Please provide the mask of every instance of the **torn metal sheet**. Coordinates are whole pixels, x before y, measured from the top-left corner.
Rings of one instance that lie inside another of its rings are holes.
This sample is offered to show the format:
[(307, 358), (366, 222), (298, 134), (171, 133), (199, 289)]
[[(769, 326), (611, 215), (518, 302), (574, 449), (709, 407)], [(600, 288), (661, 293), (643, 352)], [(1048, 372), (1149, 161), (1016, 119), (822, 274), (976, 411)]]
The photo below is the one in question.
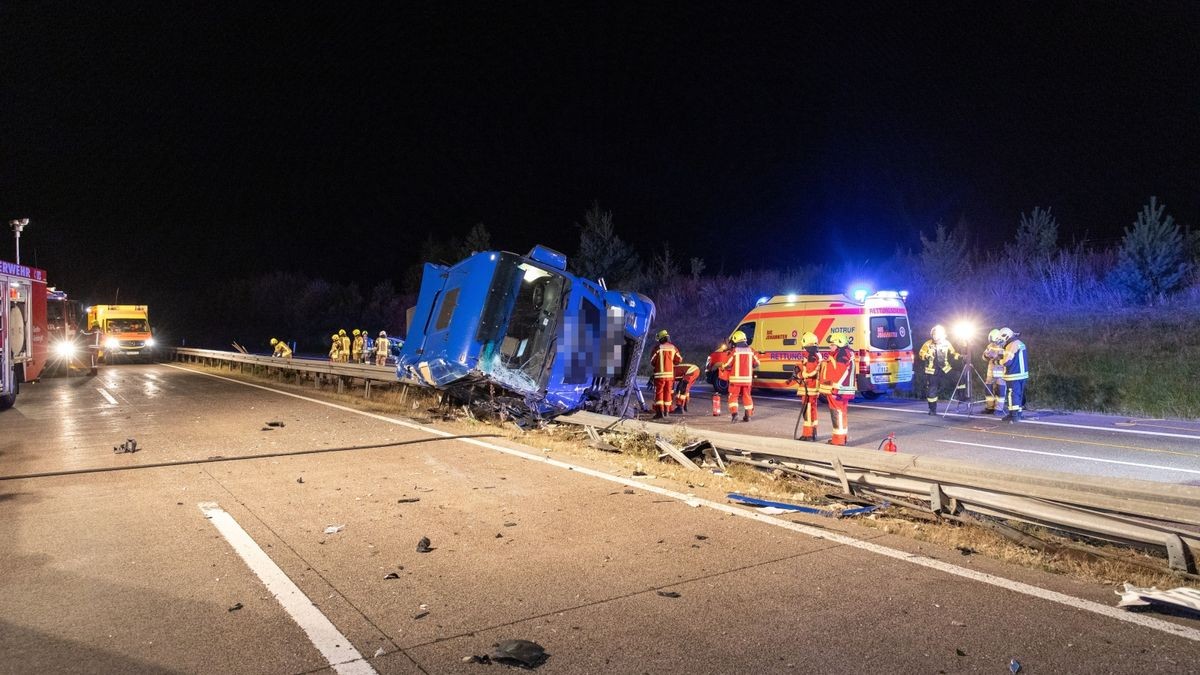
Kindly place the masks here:
[(735, 493), (728, 493), (727, 498), (735, 502), (752, 506), (760, 507), (764, 513), (775, 514), (782, 512), (797, 512), (836, 518), (846, 516), (861, 515), (873, 512), (886, 505), (886, 501), (884, 504), (848, 509), (841, 511), (802, 506), (788, 503), (765, 500)]
[(566, 256), (538, 245), (527, 256), (495, 251), (477, 253), (451, 266), (426, 263), (416, 306), (410, 310), (407, 337), (398, 357), (398, 376), (447, 392), (460, 401), (493, 401), (498, 411), (521, 423), (581, 409), (632, 417), (642, 405), (636, 374), (654, 314), (654, 303), (638, 293), (615, 291), (566, 271)]
[(1195, 613), (1200, 613), (1200, 589), (1181, 587), (1165, 591), (1161, 591), (1155, 587), (1147, 588), (1137, 587), (1125, 582), (1123, 591), (1114, 591), (1122, 598), (1116, 606), (1124, 608), (1149, 607), (1157, 605), (1165, 605), (1173, 608), (1186, 610)]

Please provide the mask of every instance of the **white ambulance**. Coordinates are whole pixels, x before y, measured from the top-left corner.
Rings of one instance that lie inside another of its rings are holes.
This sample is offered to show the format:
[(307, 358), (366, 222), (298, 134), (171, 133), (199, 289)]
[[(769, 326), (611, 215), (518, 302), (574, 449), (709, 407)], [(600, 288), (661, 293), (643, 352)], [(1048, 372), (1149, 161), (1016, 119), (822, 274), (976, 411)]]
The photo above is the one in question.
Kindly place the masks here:
[(905, 302), (907, 291), (879, 291), (871, 294), (858, 290), (853, 295), (806, 295), (792, 294), (761, 298), (736, 329), (745, 332), (752, 348), (759, 353), (761, 365), (755, 376), (754, 388), (795, 391), (797, 384), (788, 382), (801, 354), (800, 337), (806, 332), (815, 333), (823, 349), (828, 350), (827, 338), (833, 333), (844, 333), (857, 354), (858, 366), (857, 381), (858, 391), (866, 398), (873, 399), (895, 388), (911, 387), (914, 356), (912, 339)]

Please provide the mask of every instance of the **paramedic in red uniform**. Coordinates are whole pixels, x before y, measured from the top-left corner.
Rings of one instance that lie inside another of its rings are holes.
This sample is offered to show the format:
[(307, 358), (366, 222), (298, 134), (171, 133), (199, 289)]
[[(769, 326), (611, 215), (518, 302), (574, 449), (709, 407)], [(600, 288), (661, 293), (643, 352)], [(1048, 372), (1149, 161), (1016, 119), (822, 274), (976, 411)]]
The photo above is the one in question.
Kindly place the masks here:
[(731, 422), (737, 422), (738, 401), (741, 397), (743, 406), (743, 422), (749, 422), (753, 414), (754, 406), (751, 394), (751, 390), (753, 379), (753, 371), (761, 365), (758, 356), (748, 345), (747, 337), (743, 331), (734, 331), (731, 340), (735, 346), (722, 369), (729, 371), (729, 392), (728, 403), (731, 416)]
[(856, 388), (855, 381), (856, 371), (854, 351), (848, 347), (849, 341), (845, 333), (834, 333), (826, 339), (834, 348), (822, 364), (819, 388), (821, 393), (826, 395), (826, 399), (830, 409), (832, 425), (832, 436), (829, 443), (833, 445), (847, 445), (848, 421), (847, 415), (848, 405), (855, 395)]
[(729, 371), (722, 368), (731, 354), (728, 344), (723, 341), (708, 357), (705, 365), (706, 381), (713, 386), (712, 407), (712, 416), (720, 415), (721, 397), (728, 394), (728, 383)]
[(682, 361), (682, 357), (676, 347), (671, 343), (668, 331), (663, 329), (656, 334), (657, 343), (651, 356), (651, 363), (654, 371), (655, 397), (654, 408), (655, 412), (654, 419), (660, 419), (666, 417), (669, 413), (673, 397), (674, 379), (674, 366)]
[(800, 362), (794, 366), (792, 381), (798, 383), (797, 395), (801, 398), (803, 427), (799, 441), (815, 441), (818, 426), (817, 407), (819, 396), (819, 382), (820, 368), (824, 358), (820, 350), (817, 335), (806, 331), (801, 337), (801, 345), (804, 351)]
[(673, 413), (687, 412), (691, 387), (699, 377), (700, 369), (696, 364), (680, 363), (674, 367), (675, 390), (674, 407)]

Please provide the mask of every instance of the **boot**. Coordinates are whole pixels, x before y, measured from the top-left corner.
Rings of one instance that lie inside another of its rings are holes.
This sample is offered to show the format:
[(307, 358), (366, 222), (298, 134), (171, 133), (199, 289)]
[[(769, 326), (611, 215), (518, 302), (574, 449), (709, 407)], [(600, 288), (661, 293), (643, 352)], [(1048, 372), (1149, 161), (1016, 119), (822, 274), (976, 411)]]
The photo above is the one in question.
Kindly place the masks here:
[(659, 420), (657, 419), (662, 419), (664, 416), (662, 411), (657, 409), (652, 419)]
[(1013, 417), (1014, 413), (1010, 411), (1008, 414), (1004, 415), (1001, 419), (1001, 421), (1006, 422), (1013, 422)]
[(932, 416), (937, 414), (937, 402), (928, 402), (928, 412), (927, 414)]
[(737, 421), (737, 413), (732, 413), (731, 416), (731, 423), (736, 423)]
[(1022, 411), (1016, 411), (1011, 413), (1011, 418), (1010, 423), (1020, 423), (1022, 416)]
[(807, 435), (799, 437), (799, 440), (809, 442), (815, 442), (816, 440), (815, 435)]
[(688, 412), (688, 407), (686, 402), (685, 402), (682, 407), (682, 411), (685, 413)]
[(747, 412), (743, 414), (743, 422), (750, 422), (751, 420), (750, 414)]

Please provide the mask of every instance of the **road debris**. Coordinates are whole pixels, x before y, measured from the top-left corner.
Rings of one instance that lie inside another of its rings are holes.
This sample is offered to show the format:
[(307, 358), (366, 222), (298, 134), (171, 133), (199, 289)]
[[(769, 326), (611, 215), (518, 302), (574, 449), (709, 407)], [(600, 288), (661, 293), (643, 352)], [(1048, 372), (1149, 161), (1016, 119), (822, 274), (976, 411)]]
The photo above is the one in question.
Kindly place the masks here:
[(431, 613), (428, 611), (421, 611), (412, 616), (414, 620), (419, 620), (424, 618)]
[(266, 427), (280, 428), (284, 427), (285, 423), (278, 421), (270, 421), (266, 422)]
[(420, 501), (420, 498), (414, 497), (405, 497), (397, 500), (397, 503), (415, 503)]
[(698, 540), (702, 540), (700, 541), (706, 540), (710, 537), (700, 534), (696, 534), (695, 537)]
[(125, 442), (113, 448), (114, 453), (120, 454), (121, 453), (135, 453), (140, 450), (137, 445), (137, 441), (133, 438), (128, 438)]
[(540, 644), (526, 640), (507, 640), (496, 644), (490, 656), (491, 660), (502, 664), (532, 669), (541, 665), (550, 656)]
[(243, 608), (243, 603), (237, 602), (232, 606), (227, 609), (228, 612), (232, 612), (240, 610)]
[(385, 654), (385, 650), (381, 647), (379, 648), (377, 648), (377, 649), (373, 655), (373, 658), (381, 656)]
[(967, 656), (967, 654), (964, 650), (960, 648), (955, 648), (955, 652), (957, 656), (962, 657)]
[(513, 527), (517, 526), (517, 522), (510, 522), (512, 521), (503, 523), (504, 528), (505, 527)]
[(384, 579), (387, 580), (399, 579), (400, 575), (396, 572), (391, 572), (385, 575)]
[(422, 537), (419, 541), (416, 547), (416, 551), (419, 553), (426, 553), (430, 552), (434, 550), (431, 546), (431, 540), (427, 537)]
[(1021, 663), (1017, 659), (1013, 658), (1014, 659), (1010, 659), (1009, 669), (1012, 675), (1016, 675), (1021, 671), (1022, 667)]
[(339, 525), (328, 525), (325, 529), (324, 527), (323, 533), (328, 534), (333, 534), (337, 533), (341, 531), (345, 528), (345, 524)]
[(697, 470), (700, 468), (695, 463), (682, 452), (670, 443), (660, 437), (656, 436), (654, 445), (664, 452), (660, 456), (660, 460), (664, 457), (669, 456), (687, 469)]
[(298, 484), (302, 484), (305, 482), (302, 476), (296, 479), (296, 481)]
[(630, 495), (635, 494), (635, 490), (631, 488), (627, 488), (623, 490), (623, 494), (628, 494)]
[(660, 591), (662, 590), (656, 592), (658, 596), (668, 598), (680, 598), (681, 596), (678, 592), (670, 591)]
[(778, 515), (782, 513), (795, 512), (817, 515), (825, 517), (840, 518), (871, 513), (888, 505), (887, 502), (872, 506), (839, 510), (825, 509), (802, 506), (794, 504), (764, 500), (736, 493), (729, 493), (726, 498), (736, 503), (759, 507), (758, 512), (769, 515)]
[(1161, 609), (1165, 606), (1171, 609), (1188, 611), (1194, 613), (1200, 613), (1200, 589), (1181, 587), (1165, 591), (1161, 591), (1155, 587), (1147, 588), (1137, 587), (1125, 582), (1123, 591), (1114, 591), (1121, 599), (1116, 606), (1127, 609), (1148, 608)]
[(959, 551), (961, 555), (965, 556), (969, 556), (978, 552), (975, 549), (971, 547), (963, 545), (958, 545), (954, 548)]
[(274, 430), (270, 427), (263, 427), (259, 430), (262, 431), (272, 431)]

